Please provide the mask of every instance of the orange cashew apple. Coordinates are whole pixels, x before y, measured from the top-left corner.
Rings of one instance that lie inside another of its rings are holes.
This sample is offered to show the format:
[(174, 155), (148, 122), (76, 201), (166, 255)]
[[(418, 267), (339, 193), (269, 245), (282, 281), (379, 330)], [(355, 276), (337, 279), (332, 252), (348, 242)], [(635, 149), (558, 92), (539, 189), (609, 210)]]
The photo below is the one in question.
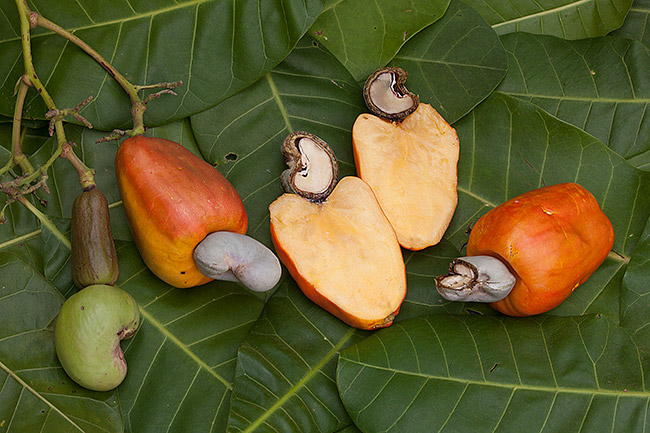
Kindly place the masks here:
[(556, 307), (571, 295), (574, 290), (588, 279), (604, 261), (613, 247), (614, 235), (612, 224), (590, 192), (578, 183), (562, 183), (533, 190), (513, 198), (494, 208), (481, 217), (471, 230), (467, 247), (467, 257), (457, 259), (452, 262), (449, 273), (436, 278), (436, 286), (440, 294), (447, 299), (486, 302), (499, 312), (512, 316), (527, 316), (541, 314)]
[[(193, 287), (217, 279), (240, 281), (252, 290), (261, 291), (271, 289), (280, 278), (281, 268), (278, 260), (268, 248), (251, 238), (234, 236), (228, 233), (245, 235), (248, 224), (247, 214), (243, 202), (233, 185), (214, 167), (179, 144), (166, 139), (135, 136), (124, 141), (119, 148), (115, 160), (117, 180), (128, 222), (140, 253), (149, 269), (162, 280), (177, 288)], [(203, 242), (211, 246), (202, 248), (195, 255), (195, 249)], [(241, 273), (255, 272), (255, 279)], [(246, 281), (255, 281), (252, 286)], [(227, 237), (226, 242), (218, 238)]]

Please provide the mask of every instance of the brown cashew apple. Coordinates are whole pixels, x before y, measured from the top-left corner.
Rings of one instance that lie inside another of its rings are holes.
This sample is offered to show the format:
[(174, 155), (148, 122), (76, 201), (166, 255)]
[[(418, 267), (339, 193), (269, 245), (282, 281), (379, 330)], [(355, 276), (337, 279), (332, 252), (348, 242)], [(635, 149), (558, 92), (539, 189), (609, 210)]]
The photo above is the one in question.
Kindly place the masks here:
[(124, 141), (119, 148), (115, 160), (117, 180), (128, 222), (140, 253), (149, 269), (162, 280), (177, 288), (193, 287), (217, 279), (240, 282), (253, 291), (264, 291), (273, 288), (281, 276), (281, 266), (276, 256), (264, 245), (245, 235), (248, 223), (245, 207), (235, 187), (214, 167), (179, 144), (166, 139), (135, 136)]
[(562, 183), (533, 190), (513, 198), (494, 208), (481, 217), (472, 228), (467, 245), (467, 257), (462, 257), (453, 261), (448, 274), (436, 278), (436, 286), (440, 294), (448, 300), (487, 302), (496, 310), (509, 316), (527, 316), (541, 314), (556, 307), (570, 296), (573, 291), (587, 280), (606, 259), (614, 244), (614, 231), (611, 223), (592, 194), (578, 183)]
[(365, 113), (356, 118), (353, 128), (353, 148), (358, 176), (370, 186), (388, 219), (393, 227), (402, 246), (411, 250), (420, 250), (438, 243), (449, 225), (457, 204), (457, 164), (459, 156), (459, 142), (456, 132), (433, 107), (419, 102), (419, 98), (404, 88), (407, 73), (399, 68), (382, 68), (369, 77), (364, 88), (364, 97), (367, 105), (373, 114)]
[(304, 294), (314, 302), (351, 326), (363, 329), (371, 329), (389, 326), (397, 314), (406, 293), (406, 277), (402, 253), (394, 231), (382, 211), (370, 187), (358, 177), (348, 176), (338, 181), (338, 164), (330, 148), (323, 140), (309, 133), (299, 131), (291, 134), (284, 141), (282, 151), (289, 168), (282, 174), (282, 184), (287, 192), (274, 201), (269, 207), (271, 235), (278, 255)]

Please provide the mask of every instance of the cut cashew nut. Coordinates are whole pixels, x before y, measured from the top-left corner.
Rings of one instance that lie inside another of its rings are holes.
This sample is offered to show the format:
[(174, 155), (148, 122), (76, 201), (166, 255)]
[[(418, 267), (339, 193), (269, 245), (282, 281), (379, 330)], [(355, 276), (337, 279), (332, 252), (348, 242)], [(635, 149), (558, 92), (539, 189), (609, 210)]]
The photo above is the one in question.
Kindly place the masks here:
[(320, 138), (310, 133), (302, 131), (295, 131), (287, 136), (282, 145), (281, 151), (289, 168), (282, 173), (281, 178), (283, 189), (287, 192), (297, 194), (309, 200), (316, 201), (321, 201), (327, 198), (338, 182), (338, 162), (331, 148)]
[(261, 243), (248, 236), (231, 232), (222, 231), (209, 234), (194, 250), (194, 260), (199, 270), (207, 277), (219, 280), (240, 282), (252, 291), (261, 292), (271, 290), (280, 279), (282, 271), (279, 260), (271, 250)]
[(364, 88), (364, 99), (371, 112), (377, 116), (390, 121), (401, 121), (417, 109), (419, 102), (419, 97), (406, 89), (405, 84), (407, 73), (403, 69), (395, 67), (387, 67), (378, 70), (367, 79)]
[(480, 302), (490, 303), (498, 301), (506, 297), (511, 291), (516, 283), (516, 279), (500, 259), (489, 256), (470, 256), (456, 259), (451, 262), (448, 274), (437, 277), (435, 281), (437, 290), (443, 298), (451, 301)]

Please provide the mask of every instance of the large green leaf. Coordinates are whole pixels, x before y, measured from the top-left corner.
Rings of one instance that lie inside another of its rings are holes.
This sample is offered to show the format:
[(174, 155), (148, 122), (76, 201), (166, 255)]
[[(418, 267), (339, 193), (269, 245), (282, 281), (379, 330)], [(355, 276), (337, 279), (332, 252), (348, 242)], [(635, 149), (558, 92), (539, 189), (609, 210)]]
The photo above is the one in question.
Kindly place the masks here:
[(503, 36), (502, 41), (508, 53), (509, 72), (497, 90), (533, 102), (560, 118), (585, 130), (598, 138), (637, 167), (650, 170), (650, 76), (650, 49), (639, 42), (611, 37), (598, 38), (575, 41), (568, 41), (552, 37), (518, 33)]
[(0, 258), (0, 327), (0, 431), (7, 432), (121, 432), (124, 426), (116, 392), (91, 392), (80, 387), (69, 379), (59, 364), (54, 347), (52, 324), (64, 300), (63, 296), (30, 264), (18, 256), (2, 252)]
[[(322, 9), (322, 0), (277, 0), (260, 2), (253, 0), (204, 0), (179, 2), (168, 0), (158, 0), (154, 2), (91, 2), (35, 0), (29, 3), (33, 9), (72, 32), (94, 48), (136, 85), (182, 80), (184, 84), (178, 91), (178, 98), (165, 97), (166, 103), (151, 103), (147, 113), (148, 124), (161, 124), (206, 109), (253, 82), (283, 59), (307, 30)], [(130, 114), (129, 100), (116, 83), (101, 67), (80, 50), (59, 36), (43, 31), (34, 34), (32, 41), (36, 70), (60, 108), (73, 107), (89, 96), (94, 96), (93, 100), (82, 113), (99, 129), (129, 126)], [(10, 24), (0, 26), (0, 111), (5, 117), (13, 114), (13, 88), (23, 70), (17, 9), (12, 0), (1, 0), (0, 16)], [(47, 110), (34, 91), (26, 104), (28, 116), (42, 118)]]
[(335, 371), (339, 352), (346, 347), (359, 341), (369, 334), (349, 327), (305, 298), (292, 280), (287, 279), (268, 302), (260, 319), (251, 330), (239, 349), (236, 375), (234, 385), (229, 424), (231, 432), (273, 431), (290, 432), (334, 432), (352, 424), (339, 398), (335, 380)]
[(235, 368), (235, 357), (238, 346), (261, 311), (262, 300), (234, 283), (215, 282), (192, 289), (175, 289), (161, 282), (149, 272), (132, 244), (125, 244), (117, 251), (120, 258), (120, 278), (117, 283), (134, 296), (139, 306), (143, 322), (137, 334), (126, 343), (124, 351), (129, 367), (129, 373), (119, 389), (120, 403), (125, 419), (126, 431), (135, 433), (168, 431), (173, 432), (221, 432), (225, 430)]
[(454, 123), (490, 94), (506, 74), (507, 62), (504, 50), (496, 34), (479, 14), (461, 1), (453, 0), (443, 18), (414, 36), (399, 52), (389, 65), (401, 67), (409, 73), (407, 84), (408, 89), (419, 94), (421, 102), (429, 103), (442, 114), (448, 123)]
[(395, 55), (405, 42), (423, 28), (441, 18), (451, 0), (341, 0), (329, 3), (310, 29), (310, 34), (331, 51), (349, 71), (358, 82), (364, 80), (375, 70), (383, 66)]
[(626, 17), (622, 26), (610, 34), (642, 42), (647, 46), (650, 47), (650, 0), (635, 0)]
[(650, 359), (628, 334), (603, 315), (580, 317), (548, 317), (521, 319), (480, 317), (455, 317), (431, 316), (397, 324), (343, 351), (338, 366), (337, 379), (342, 399), (351, 417), (363, 432), (404, 432), (423, 431), (457, 432), (606, 431), (632, 433), (646, 431), (650, 424), (647, 414), (650, 395), (645, 379), (650, 370)]
[(650, 280), (650, 219), (644, 231), (638, 242), (623, 281), (621, 296), (622, 298), (621, 324), (638, 337), (638, 341), (650, 342), (650, 284), (648, 283)]
[(478, 11), (493, 27), (500, 34), (519, 32), (552, 35), (568, 39), (579, 39), (592, 37), (603, 36), (621, 26), (628, 11), (632, 4), (632, 0), (546, 0), (531, 2), (512, 2), (505, 0), (466, 0), (468, 4)]

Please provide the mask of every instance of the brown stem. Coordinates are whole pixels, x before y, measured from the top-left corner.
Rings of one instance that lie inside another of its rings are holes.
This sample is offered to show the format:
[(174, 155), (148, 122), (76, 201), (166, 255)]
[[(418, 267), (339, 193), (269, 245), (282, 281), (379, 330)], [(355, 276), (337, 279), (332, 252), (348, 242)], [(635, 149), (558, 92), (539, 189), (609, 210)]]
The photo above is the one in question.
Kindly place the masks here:
[(67, 159), (77, 171), (82, 189), (85, 191), (89, 190), (96, 186), (96, 183), (94, 179), (94, 170), (86, 166), (78, 157), (73, 150), (70, 142), (64, 143), (62, 148), (61, 157)]
[[(69, 31), (44, 17), (34, 12), (30, 12), (30, 16), (37, 25), (50, 30), (59, 35), (67, 39), (79, 47), (98, 63), (113, 77), (129, 96), (132, 106), (131, 112), (133, 121), (133, 129), (127, 132), (130, 136), (144, 134), (145, 130), (144, 119), (144, 113), (146, 110), (146, 103), (152, 99), (166, 93), (176, 94), (170, 90), (183, 84), (180, 82), (168, 82), (149, 85), (134, 85), (129, 81), (114, 67), (92, 47)], [(153, 89), (160, 88), (166, 89), (143, 101), (138, 92), (144, 89)]]

